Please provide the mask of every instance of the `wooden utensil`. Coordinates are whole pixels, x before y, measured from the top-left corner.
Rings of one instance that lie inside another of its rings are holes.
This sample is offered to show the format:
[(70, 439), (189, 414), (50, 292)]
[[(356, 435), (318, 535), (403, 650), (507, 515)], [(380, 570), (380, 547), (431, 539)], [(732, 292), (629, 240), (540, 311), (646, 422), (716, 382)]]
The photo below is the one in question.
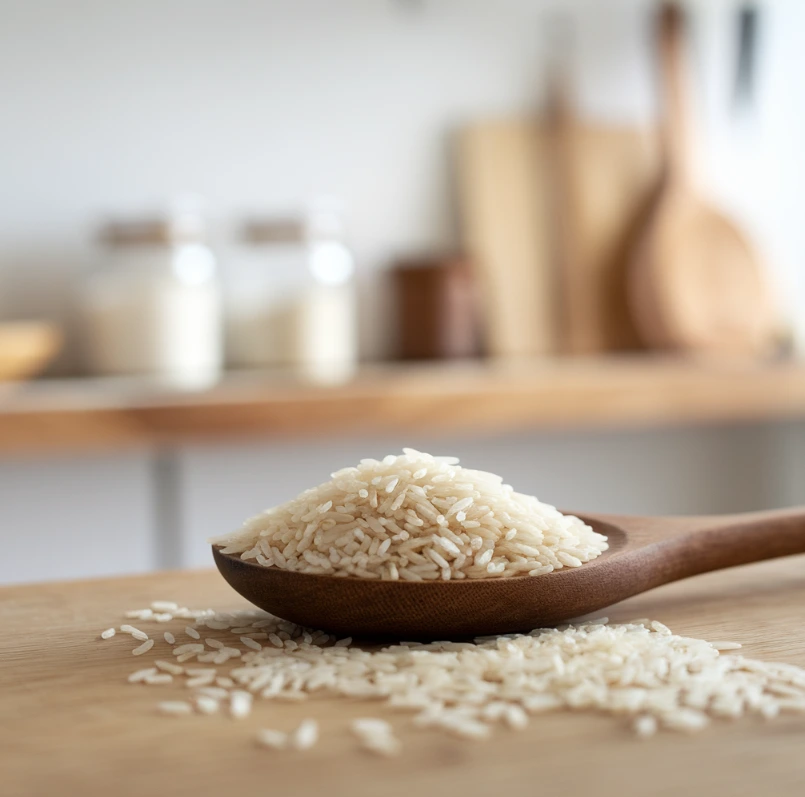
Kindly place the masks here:
[(774, 337), (775, 315), (764, 273), (748, 240), (736, 225), (697, 193), (693, 172), (689, 139), (691, 123), (683, 69), (683, 18), (676, 5), (664, 5), (659, 20), (659, 53), (665, 105), (663, 136), (665, 166), (662, 184), (644, 229), (635, 239), (629, 274), (630, 306), (640, 333), (647, 344), (657, 348), (748, 354), (765, 352)]
[[(460, 163), (463, 242), (476, 267), (491, 354), (593, 353), (639, 348), (639, 339), (626, 305), (626, 267), (635, 230), (644, 223), (645, 210), (660, 179), (659, 148), (654, 130), (590, 123), (575, 118), (569, 112), (560, 117), (549, 113), (546, 120), (519, 118), (473, 124), (462, 134)], [(508, 271), (516, 263), (521, 276), (513, 280)]]
[(358, 637), (432, 638), (441, 639), (523, 631), (564, 622), (601, 609), (657, 586), (705, 572), (805, 552), (805, 508), (729, 516), (653, 518), (580, 514), (582, 518), (609, 539), (609, 550), (590, 563), (546, 575), (490, 579), (425, 582), (385, 581), (306, 574), (255, 564), (213, 548), (214, 559), (222, 575), (238, 593), (270, 613), (302, 625)]
[(57, 327), (52, 324), (43, 322), (14, 322), (0, 324), (0, 381), (22, 380), (32, 377), (44, 368), (53, 358), (61, 347), (62, 336)]

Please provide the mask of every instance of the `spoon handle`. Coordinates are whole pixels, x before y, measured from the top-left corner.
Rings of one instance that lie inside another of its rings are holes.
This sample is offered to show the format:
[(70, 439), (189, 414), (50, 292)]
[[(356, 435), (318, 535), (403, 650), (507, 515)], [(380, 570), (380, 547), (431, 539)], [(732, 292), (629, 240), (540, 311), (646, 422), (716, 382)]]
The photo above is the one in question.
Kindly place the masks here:
[(630, 519), (626, 525), (635, 547), (635, 552), (644, 555), (657, 566), (657, 584), (670, 582), (698, 574), (784, 556), (805, 553), (805, 507), (722, 516), (678, 518)]
[(662, 119), (662, 129), (666, 174), (668, 179), (680, 183), (691, 181), (690, 105), (686, 82), (684, 42), (684, 28), (685, 22), (682, 9), (676, 2), (667, 2), (661, 5), (658, 22), (658, 44), (664, 111)]

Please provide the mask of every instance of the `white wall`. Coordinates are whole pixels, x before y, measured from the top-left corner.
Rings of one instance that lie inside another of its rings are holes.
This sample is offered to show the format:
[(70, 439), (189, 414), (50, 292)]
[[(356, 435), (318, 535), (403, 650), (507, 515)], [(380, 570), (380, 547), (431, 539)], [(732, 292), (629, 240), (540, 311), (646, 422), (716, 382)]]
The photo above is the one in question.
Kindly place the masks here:
[[(361, 265), (369, 277), (399, 253), (452, 247), (456, 242), (449, 145), (452, 131), (472, 118), (518, 112), (541, 104), (549, 24), (560, 6), (576, 20), (575, 42), (570, 49), (583, 114), (601, 119), (646, 121), (655, 107), (648, 19), (649, 0), (419, 0), (228, 0), (144, 0), (110, 3), (103, 0), (0, 0), (0, 96), (4, 100), (0, 145), (0, 315), (70, 314), (66, 294), (74, 275), (97, 257), (89, 241), (103, 215), (147, 210), (178, 191), (197, 190), (209, 198), (231, 286), (240, 281), (238, 252), (225, 245), (244, 211), (293, 209), (318, 192), (340, 195), (347, 204), (353, 241)], [(736, 128), (728, 110), (735, 0), (693, 3), (704, 176), (713, 190), (747, 223), (777, 274), (790, 308), (805, 305), (805, 284), (800, 266), (805, 238), (799, 219), (799, 187), (805, 174), (799, 149), (805, 127), (805, 93), (795, 83), (802, 68), (801, 33), (805, 28), (805, 8), (794, 0), (767, 1), (758, 113)], [(366, 301), (365, 347), (370, 355), (383, 350), (382, 302)]]
[(73, 272), (93, 255), (86, 242), (102, 213), (145, 209), (180, 190), (204, 193), (222, 223), (221, 236), (244, 209), (293, 209), (318, 192), (337, 194), (346, 200), (356, 250), (362, 265), (370, 271), (397, 252), (447, 246), (453, 241), (446, 147), (450, 128), (480, 113), (513, 111), (538, 99), (537, 6), (523, 2), (505, 3), (501, 10), (481, 2), (428, 2), (420, 14), (396, 2), (371, 0), (285, 2), (176, 0), (110, 4), (101, 0), (64, 3), (0, 3), (6, 14), (0, 30), (0, 92), (5, 105), (0, 160), (4, 211), (0, 220), (0, 268), (18, 270), (7, 287), (6, 308), (19, 313), (43, 300), (30, 289), (31, 272)]
[(149, 572), (159, 566), (162, 543), (157, 534), (155, 518), (154, 485), (150, 457), (143, 454), (87, 455), (46, 459), (0, 459), (0, 584)]

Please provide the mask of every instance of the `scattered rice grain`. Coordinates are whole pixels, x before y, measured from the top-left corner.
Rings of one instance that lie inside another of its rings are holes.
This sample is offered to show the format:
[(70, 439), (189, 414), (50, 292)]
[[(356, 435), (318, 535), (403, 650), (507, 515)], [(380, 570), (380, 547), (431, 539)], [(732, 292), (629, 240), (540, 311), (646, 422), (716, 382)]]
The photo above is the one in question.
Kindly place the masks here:
[(154, 639), (148, 639), (136, 648), (132, 650), (132, 655), (138, 656), (143, 654), (149, 651), (154, 645)]

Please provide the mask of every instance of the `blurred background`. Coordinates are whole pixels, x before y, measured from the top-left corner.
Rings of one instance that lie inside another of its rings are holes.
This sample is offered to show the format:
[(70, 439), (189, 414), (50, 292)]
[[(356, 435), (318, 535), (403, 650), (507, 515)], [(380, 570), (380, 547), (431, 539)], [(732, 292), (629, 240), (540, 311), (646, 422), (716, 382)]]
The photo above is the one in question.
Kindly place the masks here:
[(0, 488), (1, 582), (83, 577), (212, 564), (206, 540), (364, 456), (380, 456), (409, 445), (500, 473), (517, 488), (565, 508), (637, 513), (729, 512), (805, 502), (805, 238), (800, 187), (805, 181), (805, 92), (801, 86), (805, 6), (795, 0), (696, 0), (673, 7), (645, 0), (296, 0), (143, 0), (127, 3), (0, 0)]

